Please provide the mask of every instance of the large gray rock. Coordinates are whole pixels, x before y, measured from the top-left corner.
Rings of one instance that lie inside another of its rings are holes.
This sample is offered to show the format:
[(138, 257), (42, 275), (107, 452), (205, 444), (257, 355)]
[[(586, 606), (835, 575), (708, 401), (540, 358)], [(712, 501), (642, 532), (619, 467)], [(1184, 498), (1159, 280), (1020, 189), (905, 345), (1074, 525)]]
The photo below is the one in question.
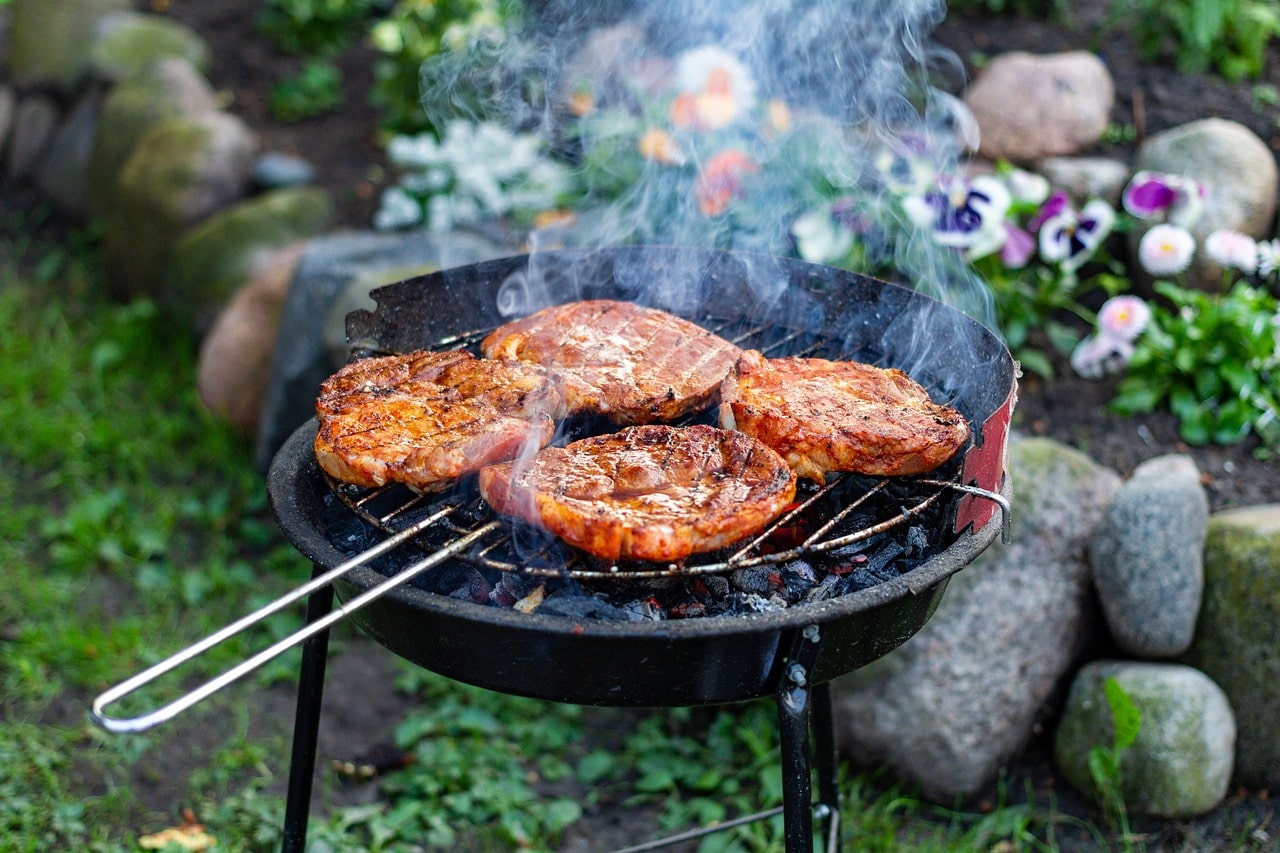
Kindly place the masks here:
[(50, 201), (65, 215), (82, 220), (87, 217), (89, 208), (88, 165), (96, 132), (102, 97), (96, 92), (90, 91), (83, 95), (63, 120), (35, 170), (34, 181), (42, 196)]
[(183, 59), (202, 72), (208, 72), (211, 60), (211, 49), (194, 31), (179, 22), (161, 16), (131, 12), (116, 12), (100, 18), (95, 29), (95, 37), (89, 52), (91, 69), (96, 76), (109, 81), (119, 81), (137, 75), (159, 60), (166, 58)]
[(980, 130), (979, 154), (991, 160), (1005, 159), (1026, 163), (1052, 156), (1076, 154), (1094, 144), (1107, 128), (1114, 101), (1114, 83), (1104, 63), (1096, 55), (1081, 50), (1040, 56), (1020, 51), (999, 55), (980, 73), (963, 97)]
[(1218, 512), (1210, 518), (1205, 548), (1205, 591), (1194, 642), (1181, 661), (1204, 672), (1224, 690), (1236, 714), (1238, 731), (1234, 779), (1243, 786), (1280, 789), (1280, 571), (1280, 503)]
[(164, 299), (177, 315), (189, 320), (199, 334), (207, 331), (216, 316), (248, 278), (249, 271), (258, 257), (272, 250), (320, 233), (332, 223), (333, 206), (325, 191), (312, 187), (277, 190), (245, 199), (205, 219), (182, 236), (175, 245)]
[(1210, 507), (1193, 458), (1183, 455), (1170, 455), (1149, 460), (1138, 466), (1105, 513), (1090, 546), (1095, 585), (1111, 632), (1121, 651), (1142, 658), (1169, 658), (1186, 651), (1192, 640), (1204, 586), (1203, 552)]
[(5, 158), (4, 176), (10, 181), (21, 181), (28, 177), (46, 151), (49, 143), (57, 129), (60, 116), (57, 104), (49, 97), (37, 93), (23, 97), (17, 104), (13, 117), (13, 126)]
[(9, 51), (9, 69), (12, 82), (19, 88), (46, 88), (71, 95), (89, 69), (89, 52), (87, 48), (92, 42), (98, 21), (106, 15), (131, 9), (131, 0), (15, 0), (12, 4)]
[(1134, 743), (1120, 754), (1120, 789), (1127, 809), (1133, 813), (1172, 818), (1192, 817), (1212, 810), (1223, 800), (1231, 780), (1237, 725), (1225, 693), (1200, 671), (1176, 664), (1099, 661), (1083, 666), (1073, 683), (1055, 737), (1054, 749), (1057, 766), (1072, 785), (1088, 795), (1096, 792), (1089, 768), (1089, 751), (1095, 746), (1111, 747), (1114, 737), (1114, 717), (1105, 695), (1104, 683), (1113, 677), (1140, 713), (1139, 729)]
[(843, 751), (854, 761), (868, 765), (887, 764), (931, 800), (947, 804), (978, 793), (995, 778), (1000, 767), (1027, 743), (1037, 712), (1075, 664), (1096, 620), (1085, 548), (1102, 513), (1120, 487), (1120, 477), (1067, 446), (1047, 439), (1029, 438), (1011, 442), (1008, 465), (1013, 486), (1012, 545), (992, 547), (953, 578), (938, 611), (914, 638), (878, 662), (833, 683), (837, 734)]
[(151, 296), (163, 307), (171, 307), (167, 297), (168, 273), (172, 250), (180, 235), (193, 225), (243, 197), (258, 140), (240, 119), (225, 113), (211, 112), (157, 122), (138, 142), (120, 174), (116, 203), (106, 214), (103, 244), (104, 258), (113, 285), (118, 293)]
[[(1269, 237), (1276, 210), (1277, 183), (1280, 177), (1275, 157), (1265, 142), (1245, 126), (1229, 120), (1209, 118), (1178, 126), (1151, 136), (1138, 148), (1134, 171), (1145, 170), (1180, 175), (1198, 180), (1206, 189), (1203, 215), (1189, 227), (1201, 247), (1209, 233), (1219, 229), (1235, 230), (1260, 239)], [(1221, 290), (1223, 281), (1222, 268), (1200, 251), (1184, 275), (1187, 284), (1212, 292)], [(1147, 228), (1136, 228), (1129, 235), (1131, 253), (1136, 259), (1137, 245)]]
[(308, 242), (285, 302), (268, 388), (257, 435), (256, 462), (264, 472), (278, 449), (294, 430), (314, 415), (314, 402), (321, 382), (347, 360), (346, 347), (336, 347), (335, 336), (342, 336), (342, 317), (355, 308), (374, 307), (368, 292), (377, 287), (427, 272), (512, 254), (515, 247), (497, 237), (487, 237), (461, 231), (437, 236), (422, 231), (393, 234), (350, 232), (331, 234)]
[(111, 89), (102, 106), (89, 163), (89, 198), (92, 215), (103, 216), (117, 204), (117, 193), (120, 174), (139, 140), (158, 123), (167, 119), (215, 112), (217, 108), (215, 93), (207, 81), (189, 62), (179, 59), (163, 59), (150, 66), (148, 73), (119, 83)]

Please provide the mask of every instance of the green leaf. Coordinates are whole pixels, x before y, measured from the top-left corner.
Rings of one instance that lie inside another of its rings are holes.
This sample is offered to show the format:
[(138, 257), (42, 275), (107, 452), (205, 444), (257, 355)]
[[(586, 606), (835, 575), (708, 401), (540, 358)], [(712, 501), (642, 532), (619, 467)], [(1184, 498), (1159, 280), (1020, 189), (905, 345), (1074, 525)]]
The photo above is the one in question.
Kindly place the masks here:
[(1113, 715), (1115, 730), (1113, 749), (1117, 755), (1132, 745), (1136, 740), (1140, 727), (1141, 713), (1128, 694), (1114, 677), (1108, 677), (1104, 683), (1104, 691), (1108, 705)]
[(583, 784), (594, 784), (612, 775), (617, 765), (616, 759), (612, 753), (602, 750), (594, 750), (583, 757), (578, 764), (577, 777)]
[(1100, 791), (1109, 791), (1115, 788), (1119, 781), (1119, 766), (1113, 751), (1107, 747), (1095, 744), (1090, 750), (1088, 756), (1088, 765), (1091, 778)]
[(1120, 414), (1133, 414), (1153, 411), (1159, 403), (1163, 395), (1161, 391), (1154, 387), (1141, 385), (1136, 382), (1131, 383), (1127, 382), (1121, 384), (1121, 392), (1110, 402), (1109, 407)]

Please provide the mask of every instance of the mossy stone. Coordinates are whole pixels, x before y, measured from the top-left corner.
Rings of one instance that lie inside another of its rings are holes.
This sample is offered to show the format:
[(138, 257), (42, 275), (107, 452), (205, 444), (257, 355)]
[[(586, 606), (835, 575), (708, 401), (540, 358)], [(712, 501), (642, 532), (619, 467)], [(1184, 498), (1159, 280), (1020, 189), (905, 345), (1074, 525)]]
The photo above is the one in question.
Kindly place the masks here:
[(216, 315), (245, 280), (254, 259), (264, 252), (320, 233), (332, 223), (333, 206), (326, 192), (313, 186), (281, 189), (246, 199), (208, 218), (182, 235), (174, 246), (166, 302), (177, 313), (190, 319), (198, 330), (208, 329)]
[(9, 59), (9, 75), (13, 83), (19, 87), (52, 88), (65, 95), (74, 91), (90, 67), (89, 54), (85, 47), (92, 43), (98, 22), (108, 14), (127, 11), (133, 6), (130, 0), (14, 0), (10, 8)]
[(120, 174), (138, 142), (155, 125), (167, 119), (213, 111), (217, 108), (214, 91), (205, 79), (188, 61), (181, 59), (164, 59), (151, 66), (149, 73), (125, 80), (113, 87), (103, 102), (89, 160), (88, 173), (90, 213), (100, 217), (117, 204), (116, 196)]
[(1174, 818), (1198, 815), (1214, 809), (1224, 797), (1230, 783), (1236, 727), (1232, 710), (1223, 691), (1200, 671), (1179, 664), (1096, 661), (1081, 668), (1072, 684), (1054, 741), (1055, 762), (1064, 776), (1077, 789), (1090, 795), (1096, 790), (1089, 766), (1089, 752), (1095, 747), (1111, 748), (1114, 738), (1113, 714), (1105, 694), (1105, 680), (1113, 677), (1140, 713), (1137, 739), (1120, 753), (1120, 789), (1127, 809), (1134, 813)]
[(1204, 550), (1205, 589), (1194, 641), (1180, 661), (1201, 670), (1222, 687), (1235, 709), (1239, 728), (1236, 755), (1235, 779), (1241, 786), (1280, 789), (1280, 503), (1224, 511), (1211, 516)]
[(104, 17), (98, 22), (97, 35), (90, 50), (90, 64), (94, 73), (106, 80), (119, 81), (138, 75), (158, 60), (171, 57), (184, 59), (202, 72), (208, 72), (211, 60), (211, 52), (207, 43), (188, 27), (176, 21), (161, 16), (134, 12), (117, 12)]
[(190, 117), (178, 117), (160, 121), (141, 137), (120, 173), (115, 203), (104, 216), (104, 257), (115, 292), (125, 296), (145, 295), (155, 299), (162, 308), (170, 307), (169, 290), (171, 251), (185, 230), (244, 196), (255, 142), (241, 121), (223, 113), (208, 113)]

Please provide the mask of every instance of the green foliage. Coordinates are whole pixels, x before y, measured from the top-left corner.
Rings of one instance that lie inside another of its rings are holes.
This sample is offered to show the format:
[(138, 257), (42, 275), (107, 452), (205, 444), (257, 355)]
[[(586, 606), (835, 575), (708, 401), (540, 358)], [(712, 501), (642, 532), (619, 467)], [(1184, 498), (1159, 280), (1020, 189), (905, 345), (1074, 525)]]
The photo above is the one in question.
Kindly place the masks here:
[(278, 118), (287, 122), (296, 122), (334, 110), (341, 106), (343, 100), (341, 71), (335, 64), (323, 60), (306, 61), (295, 76), (280, 81), (273, 87), (271, 99), (271, 111)]
[(1096, 745), (1089, 751), (1088, 762), (1090, 776), (1095, 786), (1097, 795), (1106, 815), (1119, 823), (1126, 839), (1128, 835), (1126, 808), (1122, 788), (1122, 770), (1121, 765), (1123, 754), (1136, 741), (1140, 728), (1141, 717), (1139, 709), (1113, 676), (1104, 681), (1104, 694), (1113, 719), (1113, 739), (1110, 745)]
[(1111, 13), (1111, 25), (1121, 22), (1133, 33), (1143, 57), (1148, 63), (1170, 55), (1179, 71), (1193, 73), (1216, 71), (1231, 80), (1260, 77), (1264, 69), (1268, 46), (1280, 33), (1280, 2), (1276, 0), (1116, 0)]
[(376, 0), (267, 0), (257, 20), (258, 27), (272, 42), (285, 51), (310, 56), (340, 54), (350, 43), (353, 35), (362, 31), (371, 15)]
[(1153, 307), (1153, 324), (1142, 336), (1111, 408), (1127, 415), (1166, 407), (1178, 417), (1182, 437), (1190, 444), (1236, 444), (1253, 431), (1272, 452), (1280, 449), (1280, 318), (1280, 302), (1265, 291), (1240, 279), (1221, 297), (1160, 282), (1155, 287), (1172, 305)]
[[(440, 132), (444, 128), (433, 126), (422, 106), (424, 65), (444, 54), (463, 57), (479, 43), (502, 42), (507, 27), (517, 27), (522, 11), (522, 0), (442, 0), (424, 3), (413, 0), (399, 0), (386, 17), (374, 24), (370, 31), (371, 44), (383, 55), (375, 65), (375, 80), (370, 98), (383, 112), (382, 126), (391, 132), (409, 134), (431, 131)], [(447, 91), (433, 92), (438, 96), (451, 99), (470, 94), (457, 78), (435, 81), (447, 85)]]

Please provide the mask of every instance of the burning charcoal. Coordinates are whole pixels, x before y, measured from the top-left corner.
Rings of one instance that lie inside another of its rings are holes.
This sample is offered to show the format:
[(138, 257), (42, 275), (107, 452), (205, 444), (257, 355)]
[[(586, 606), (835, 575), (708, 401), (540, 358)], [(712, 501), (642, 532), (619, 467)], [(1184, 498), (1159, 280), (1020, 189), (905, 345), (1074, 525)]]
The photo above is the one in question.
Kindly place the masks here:
[(741, 569), (733, 572), (730, 579), (733, 586), (743, 592), (765, 596), (771, 594), (781, 589), (783, 585), (783, 579), (777, 567), (765, 565)]
[(781, 568), (781, 578), (783, 582), (783, 593), (788, 602), (794, 603), (800, 600), (815, 584), (817, 579), (813, 567), (803, 560), (796, 560), (784, 564)]
[(477, 603), (484, 603), (488, 601), (492, 586), (476, 568), (462, 565), (449, 565), (435, 572), (429, 572), (424, 578), (421, 588), (456, 599), (473, 601)]
[(863, 551), (860, 545), (855, 545), (833, 550), (828, 555), (823, 565), (828, 573), (844, 576), (849, 574), (867, 561), (867, 556)]
[(491, 601), (499, 606), (508, 607), (513, 607), (517, 601), (522, 599), (542, 582), (538, 577), (526, 577), (505, 571), (489, 595)]
[(864, 570), (881, 581), (897, 577), (899, 573), (891, 564), (905, 552), (904, 547), (896, 542), (888, 541), (875, 553), (870, 556)]
[(678, 589), (674, 589), (663, 599), (662, 604), (667, 617), (676, 619), (691, 618), (704, 615), (706, 606), (701, 598), (697, 595), (696, 591), (706, 592), (700, 583), (695, 581), (694, 583), (686, 583)]
[(911, 557), (917, 557), (923, 554), (927, 549), (929, 545), (928, 537), (924, 528), (918, 525), (914, 525), (909, 528), (906, 538), (906, 546), (905, 555)]
[(856, 567), (853, 571), (846, 575), (835, 591), (835, 595), (841, 595), (875, 586), (881, 582), (880, 578), (870, 572), (869, 572), (864, 565)]
[(592, 595), (559, 591), (548, 596), (534, 612), (541, 614), (581, 621), (604, 621), (609, 622), (634, 621), (627, 611)]
[(709, 575), (699, 579), (707, 591), (709, 598), (718, 600), (727, 597), (730, 591), (730, 584), (727, 578), (717, 575)]
[(813, 603), (825, 600), (834, 596), (841, 582), (841, 576), (834, 574), (829, 574), (820, 582), (806, 593), (804, 599), (804, 603)]
[(681, 619), (699, 617), (705, 615), (707, 607), (703, 603), (694, 599), (688, 599), (667, 608), (667, 615), (671, 618)]

